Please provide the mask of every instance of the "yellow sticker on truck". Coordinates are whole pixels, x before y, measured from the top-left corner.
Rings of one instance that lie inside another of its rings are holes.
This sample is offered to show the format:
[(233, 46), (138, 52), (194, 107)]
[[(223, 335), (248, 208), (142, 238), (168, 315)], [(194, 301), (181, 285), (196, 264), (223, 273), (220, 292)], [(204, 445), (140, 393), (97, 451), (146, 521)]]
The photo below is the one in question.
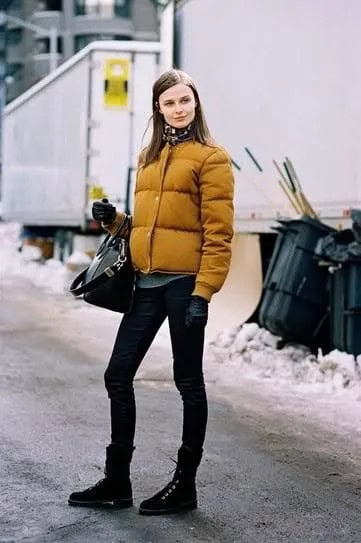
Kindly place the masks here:
[(115, 107), (124, 108), (128, 107), (129, 93), (128, 93), (130, 70), (130, 61), (126, 58), (109, 58), (105, 60), (104, 73), (104, 105), (110, 107)]
[(97, 185), (93, 185), (89, 187), (89, 200), (99, 200), (103, 198), (106, 198), (107, 196), (102, 186)]

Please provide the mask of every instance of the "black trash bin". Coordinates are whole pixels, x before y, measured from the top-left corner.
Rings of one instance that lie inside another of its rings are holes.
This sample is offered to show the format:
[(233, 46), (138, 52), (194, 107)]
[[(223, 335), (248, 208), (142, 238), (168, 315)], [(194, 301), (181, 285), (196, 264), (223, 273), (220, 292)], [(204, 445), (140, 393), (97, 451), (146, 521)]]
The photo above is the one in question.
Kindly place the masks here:
[(285, 339), (314, 345), (322, 330), (328, 329), (327, 321), (328, 317), (328, 295), (327, 291), (328, 273), (327, 267), (320, 266), (315, 256), (315, 249), (320, 239), (336, 230), (310, 217), (305, 216), (296, 220), (281, 220), (276, 228), (278, 235), (268, 270), (265, 279), (259, 313), (259, 321), (262, 326)]
[(337, 349), (357, 356), (361, 353), (361, 259), (359, 260), (350, 260), (330, 267), (331, 276), (330, 289), (330, 325), (332, 346)]
[(330, 273), (329, 294), (331, 347), (355, 355), (361, 354), (361, 232), (361, 210), (351, 210), (352, 228), (332, 233), (321, 240), (316, 250), (318, 257), (328, 264), (328, 269)]

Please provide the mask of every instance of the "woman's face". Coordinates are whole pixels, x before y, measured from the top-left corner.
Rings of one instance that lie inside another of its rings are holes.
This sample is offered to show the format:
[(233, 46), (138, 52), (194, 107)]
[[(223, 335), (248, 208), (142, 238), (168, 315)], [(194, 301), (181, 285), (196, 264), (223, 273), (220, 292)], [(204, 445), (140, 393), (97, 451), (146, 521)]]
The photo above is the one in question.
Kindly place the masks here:
[(173, 127), (178, 128), (183, 128), (189, 125), (193, 120), (195, 116), (195, 111), (196, 105), (194, 94), (190, 87), (182, 83), (178, 83), (163, 92), (159, 97), (159, 109), (166, 122)]

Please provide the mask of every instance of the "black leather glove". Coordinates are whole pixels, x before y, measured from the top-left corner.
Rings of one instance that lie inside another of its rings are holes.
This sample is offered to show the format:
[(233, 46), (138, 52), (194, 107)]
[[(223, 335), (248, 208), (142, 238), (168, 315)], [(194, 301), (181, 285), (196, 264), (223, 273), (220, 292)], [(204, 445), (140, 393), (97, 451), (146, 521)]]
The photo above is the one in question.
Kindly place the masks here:
[(208, 301), (200, 296), (195, 295), (191, 297), (190, 303), (186, 311), (185, 323), (187, 327), (203, 327), (207, 324), (208, 316)]
[(116, 208), (105, 198), (100, 201), (95, 201), (92, 206), (92, 215), (95, 220), (99, 222), (104, 222), (105, 224), (109, 224), (113, 222), (116, 216)]

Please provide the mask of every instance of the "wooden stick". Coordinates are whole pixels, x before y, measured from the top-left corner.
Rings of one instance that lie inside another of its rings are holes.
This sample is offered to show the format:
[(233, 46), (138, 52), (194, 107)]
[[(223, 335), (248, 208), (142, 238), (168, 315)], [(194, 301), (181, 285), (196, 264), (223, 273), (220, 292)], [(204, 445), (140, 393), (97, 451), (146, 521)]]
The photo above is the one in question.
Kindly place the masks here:
[(294, 191), (294, 196), (297, 202), (298, 202), (301, 209), (301, 212), (305, 215), (309, 215), (309, 211), (305, 203), (304, 199), (301, 194), (297, 189), (295, 193)]
[(287, 165), (286, 161), (284, 161), (283, 164), (285, 170), (289, 181), (290, 186), (291, 186), (293, 192), (295, 193), (296, 191), (296, 187), (294, 183), (293, 179)]
[(282, 171), (277, 162), (273, 159), (273, 163), (277, 171), (282, 178), (283, 182), (281, 186), (283, 191), (287, 190), (287, 196), (296, 210), (298, 214), (309, 214), (309, 212), (305, 206), (305, 202), (299, 194), (293, 191), (294, 184), (291, 184)]
[(292, 162), (291, 161), (288, 157), (285, 157), (285, 161), (288, 167), (290, 173), (292, 177), (300, 192), (302, 192), (302, 189), (301, 184), (297, 175), (294, 167)]
[(294, 197), (294, 193), (292, 193), (287, 183), (284, 182), (284, 180), (278, 180), (278, 182), (281, 188), (297, 214), (300, 214), (301, 212), (299, 208), (299, 205), (297, 201)]
[(234, 161), (235, 160), (231, 158), (231, 162), (234, 167), (239, 171), (241, 171), (241, 168), (239, 164)]
[(280, 175), (283, 181), (286, 185), (287, 186), (292, 190), (292, 188), (289, 183), (287, 179), (276, 161), (274, 160), (272, 161), (277, 170), (277, 171)]
[(307, 214), (313, 218), (317, 219), (319, 218), (317, 213), (316, 212), (313, 208), (303, 192), (299, 192), (299, 194), (302, 200), (303, 200), (304, 206), (307, 211)]
[(245, 150), (255, 165), (257, 169), (261, 172), (263, 172), (263, 170), (262, 168), (254, 156), (251, 152), (247, 147), (244, 147)]
[(311, 205), (309, 201), (306, 197), (303, 190), (300, 182), (292, 162), (291, 161), (288, 157), (285, 158), (286, 162), (288, 166), (289, 170), (290, 173), (293, 178), (294, 182), (297, 186), (297, 191), (299, 195), (299, 197), (303, 203), (303, 206), (307, 213), (307, 214), (313, 218), (318, 218), (318, 216), (316, 212)]

